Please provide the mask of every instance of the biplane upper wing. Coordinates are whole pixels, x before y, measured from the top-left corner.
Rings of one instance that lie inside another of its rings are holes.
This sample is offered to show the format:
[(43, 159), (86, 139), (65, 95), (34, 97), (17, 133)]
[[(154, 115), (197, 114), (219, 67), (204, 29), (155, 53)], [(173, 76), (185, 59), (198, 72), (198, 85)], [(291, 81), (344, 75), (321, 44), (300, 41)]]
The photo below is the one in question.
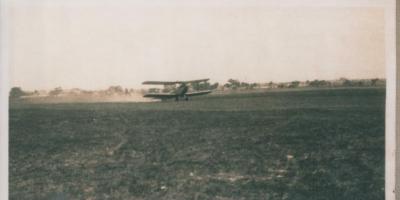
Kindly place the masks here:
[(211, 90), (203, 90), (205, 91), (200, 91), (190, 92), (186, 93), (186, 96), (196, 96), (208, 94), (212, 92)]
[(180, 83), (181, 82), (173, 81), (146, 81), (141, 84), (157, 85), (172, 85)]
[(190, 83), (201, 82), (205, 82), (209, 80), (208, 78), (206, 79), (201, 79), (186, 81), (182, 81), (182, 83)]
[(145, 94), (144, 97), (156, 98), (161, 99), (175, 98), (177, 96), (176, 94), (164, 93), (147, 93), (149, 94)]
[(204, 82), (210, 80), (208, 79), (197, 79), (197, 80), (181, 81), (146, 81), (141, 84), (157, 85), (170, 85), (179, 84), (186, 83), (184, 84), (199, 82)]

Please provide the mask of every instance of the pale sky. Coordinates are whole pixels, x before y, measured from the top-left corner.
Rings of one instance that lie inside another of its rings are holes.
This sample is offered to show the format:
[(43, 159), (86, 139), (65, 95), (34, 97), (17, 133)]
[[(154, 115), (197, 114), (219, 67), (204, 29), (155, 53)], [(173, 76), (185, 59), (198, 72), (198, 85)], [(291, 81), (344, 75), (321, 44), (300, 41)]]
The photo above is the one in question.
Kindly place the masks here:
[(140, 88), (144, 80), (186, 80), (204, 78), (210, 78), (212, 82), (224, 83), (230, 78), (251, 82), (287, 81), (300, 80), (351, 78), (385, 78), (385, 12), (382, 1), (353, 0), (352, 4), (344, 3), (337, 5), (331, 1), (325, 5), (320, 5), (311, 0), (299, 1), (244, 1), (236, 0), (230, 1), (172, 0), (167, 2), (161, 0), (150, 3), (140, 0), (93, 1), (89, 0), (55, 1), (40, 0), (36, 1), (19, 0), (9, 3), (10, 67), (11, 86), (19, 86), (25, 89), (49, 89), (59, 86), (66, 88), (102, 89), (114, 84), (126, 87)]

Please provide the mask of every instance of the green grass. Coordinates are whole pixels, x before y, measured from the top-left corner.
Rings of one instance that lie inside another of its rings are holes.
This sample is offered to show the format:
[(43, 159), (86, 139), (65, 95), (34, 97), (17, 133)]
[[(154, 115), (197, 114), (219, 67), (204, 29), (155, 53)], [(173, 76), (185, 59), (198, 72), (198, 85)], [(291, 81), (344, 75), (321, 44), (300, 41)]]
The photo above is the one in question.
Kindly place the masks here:
[(368, 89), (301, 90), (225, 95), (212, 95), (196, 98), (188, 102), (120, 103), (64, 104), (10, 104), (10, 199), (299, 199), (350, 199), (371, 200), (384, 199), (384, 111), (385, 89)]

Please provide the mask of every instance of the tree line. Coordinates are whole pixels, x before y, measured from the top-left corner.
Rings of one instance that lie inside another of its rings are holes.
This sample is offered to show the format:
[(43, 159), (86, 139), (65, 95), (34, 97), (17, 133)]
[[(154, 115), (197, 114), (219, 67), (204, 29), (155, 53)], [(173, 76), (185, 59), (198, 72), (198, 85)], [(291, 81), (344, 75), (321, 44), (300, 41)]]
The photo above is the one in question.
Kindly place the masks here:
[[(229, 79), (226, 83), (222, 84), (218, 83), (200, 82), (192, 83), (190, 87), (194, 90), (250, 90), (264, 88), (270, 89), (277, 88), (288, 88), (311, 87), (319, 88), (324, 87), (375, 87), (379, 86), (384, 87), (386, 83), (386, 79), (380, 79), (376, 78), (370, 79), (361, 79), (353, 80), (345, 78), (341, 78), (337, 80), (322, 80), (302, 81), (280, 82), (254, 83), (243, 82), (237, 79)], [(20, 87), (15, 87), (11, 88), (9, 95), (10, 98), (19, 98), (25, 96), (36, 96), (40, 95), (51, 96), (58, 96), (67, 93), (70, 95), (102, 95), (106, 96), (113, 95), (130, 95), (139, 91), (119, 86), (110, 86), (107, 90), (92, 91), (82, 90), (77, 88), (67, 91), (60, 87), (57, 87), (49, 91), (25, 91)], [(154, 88), (149, 89), (147, 92), (171, 92), (176, 88), (173, 86), (171, 87), (164, 87), (164, 89)]]

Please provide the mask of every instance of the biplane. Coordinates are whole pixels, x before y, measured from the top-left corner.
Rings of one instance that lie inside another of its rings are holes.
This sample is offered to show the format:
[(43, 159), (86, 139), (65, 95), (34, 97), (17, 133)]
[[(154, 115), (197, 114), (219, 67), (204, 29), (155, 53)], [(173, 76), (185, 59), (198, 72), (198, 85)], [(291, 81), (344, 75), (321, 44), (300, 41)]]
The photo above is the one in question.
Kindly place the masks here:
[(181, 81), (146, 81), (141, 84), (152, 85), (164, 85), (164, 87), (169, 86), (174, 86), (171, 92), (165, 93), (153, 93), (155, 92), (145, 94), (144, 97), (158, 99), (164, 100), (168, 99), (172, 99), (174, 98), (177, 102), (181, 99), (188, 101), (190, 97), (208, 94), (212, 92), (211, 90), (192, 91), (188, 91), (191, 84), (196, 83), (206, 82), (210, 79), (197, 79), (199, 80)]

